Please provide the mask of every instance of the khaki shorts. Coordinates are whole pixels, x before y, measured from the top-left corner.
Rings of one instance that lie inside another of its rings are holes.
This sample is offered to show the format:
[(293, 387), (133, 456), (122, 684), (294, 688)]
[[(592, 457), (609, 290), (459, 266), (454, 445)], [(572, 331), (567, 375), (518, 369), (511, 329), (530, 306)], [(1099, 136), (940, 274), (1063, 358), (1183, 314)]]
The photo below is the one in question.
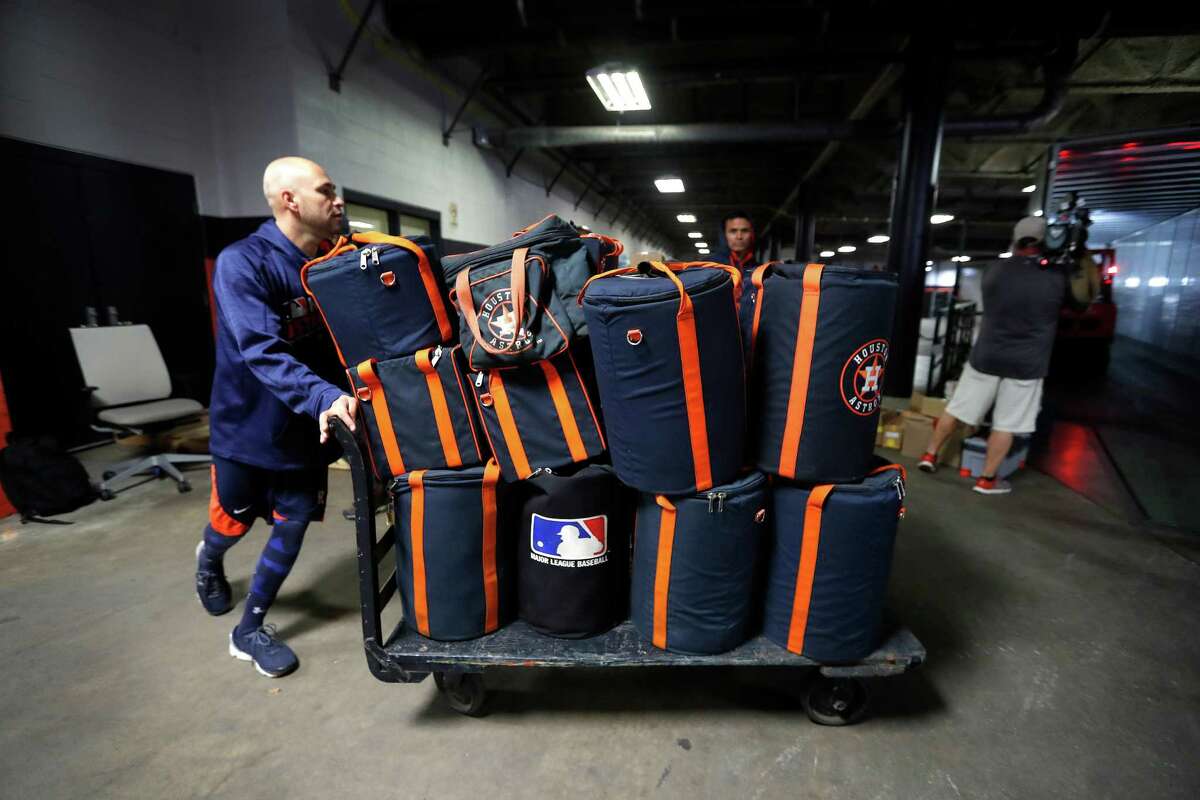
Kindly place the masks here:
[(946, 408), (947, 413), (969, 425), (979, 425), (993, 405), (992, 426), (996, 430), (1017, 434), (1029, 434), (1035, 432), (1037, 416), (1040, 410), (1043, 386), (1043, 379), (1020, 380), (995, 376), (977, 371), (968, 363), (964, 367), (953, 396)]

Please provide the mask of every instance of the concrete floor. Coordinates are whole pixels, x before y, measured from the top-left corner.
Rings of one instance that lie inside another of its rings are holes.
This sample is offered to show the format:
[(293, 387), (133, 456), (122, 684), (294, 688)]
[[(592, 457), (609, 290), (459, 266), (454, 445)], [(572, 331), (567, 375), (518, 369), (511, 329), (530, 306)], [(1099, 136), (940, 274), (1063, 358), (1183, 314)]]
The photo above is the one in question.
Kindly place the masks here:
[[(918, 673), (877, 683), (874, 716), (856, 727), (835, 729), (810, 725), (788, 688), (794, 674), (760, 670), (588, 672), (523, 671), (489, 674), (493, 711), (484, 719), (466, 719), (445, 708), (432, 683), (387, 686), (369, 676), (361, 651), (352, 529), (335, 511), (349, 504), (347, 473), (331, 472), (331, 519), (313, 529), (272, 618), (303, 660), (298, 674), (273, 682), (226, 655), (226, 636), (237, 617), (208, 618), (192, 594), (192, 552), (206, 514), (207, 478), (195, 473), (197, 491), (185, 496), (155, 481), (66, 517), (78, 523), (65, 528), (0, 521), (0, 796), (17, 798), (349, 797), (458, 798), (499, 797), (872, 798), (1195, 798), (1200, 785), (1200, 568), (1135, 526), (1032, 469), (1019, 475), (1011, 498), (979, 498), (954, 473), (911, 474), (908, 517), (902, 526), (893, 581), (893, 606), (929, 648), (929, 661)], [(228, 556), (229, 571), (239, 595), (265, 537), (259, 527)]]

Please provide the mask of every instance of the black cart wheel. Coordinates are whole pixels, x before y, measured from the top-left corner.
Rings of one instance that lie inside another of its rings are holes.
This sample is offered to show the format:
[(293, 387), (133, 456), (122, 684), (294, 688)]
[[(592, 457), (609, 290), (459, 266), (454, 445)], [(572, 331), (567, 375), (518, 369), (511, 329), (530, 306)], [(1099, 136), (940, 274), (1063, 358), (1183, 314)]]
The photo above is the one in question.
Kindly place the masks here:
[(452, 673), (434, 672), (435, 683), (453, 710), (465, 715), (475, 717), (483, 716), (487, 696), (481, 675), (476, 673)]
[(115, 493), (111, 490), (106, 488), (101, 490), (98, 495), (101, 500), (106, 502), (115, 499)]
[(178, 485), (178, 492), (182, 494), (190, 492), (192, 488), (189, 482), (185, 481), (181, 481)]
[(803, 706), (810, 719), (817, 724), (832, 726), (840, 726), (849, 725), (859, 721), (866, 713), (869, 703), (869, 694), (865, 683), (858, 678), (830, 678), (818, 676), (809, 685), (803, 699)]
[(104, 471), (102, 476), (104, 481), (108, 481), (115, 477), (117, 473), (111, 470), (106, 470), (108, 471)]

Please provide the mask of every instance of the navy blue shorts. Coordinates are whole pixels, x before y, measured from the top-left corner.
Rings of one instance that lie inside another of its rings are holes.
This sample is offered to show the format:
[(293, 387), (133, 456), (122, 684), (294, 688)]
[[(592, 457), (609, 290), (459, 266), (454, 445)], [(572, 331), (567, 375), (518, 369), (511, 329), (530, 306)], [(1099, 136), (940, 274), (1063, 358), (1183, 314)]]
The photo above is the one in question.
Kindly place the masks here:
[(324, 514), (327, 490), (327, 467), (323, 466), (308, 469), (277, 471), (244, 464), (213, 455), (209, 521), (214, 530), (226, 536), (241, 536), (248, 530), (255, 518), (263, 518), (270, 524), (277, 520), (288, 521), (322, 521)]

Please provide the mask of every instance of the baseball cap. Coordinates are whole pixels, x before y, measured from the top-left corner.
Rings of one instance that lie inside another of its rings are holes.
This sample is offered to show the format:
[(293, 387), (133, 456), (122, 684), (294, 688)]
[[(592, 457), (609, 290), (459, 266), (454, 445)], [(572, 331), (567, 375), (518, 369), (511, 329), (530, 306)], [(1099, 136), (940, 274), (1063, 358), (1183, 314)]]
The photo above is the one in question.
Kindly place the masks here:
[(1018, 221), (1013, 230), (1011, 248), (1015, 249), (1018, 245), (1019, 241), (1024, 238), (1033, 238), (1040, 242), (1045, 240), (1046, 224), (1043, 217), (1027, 216)]

